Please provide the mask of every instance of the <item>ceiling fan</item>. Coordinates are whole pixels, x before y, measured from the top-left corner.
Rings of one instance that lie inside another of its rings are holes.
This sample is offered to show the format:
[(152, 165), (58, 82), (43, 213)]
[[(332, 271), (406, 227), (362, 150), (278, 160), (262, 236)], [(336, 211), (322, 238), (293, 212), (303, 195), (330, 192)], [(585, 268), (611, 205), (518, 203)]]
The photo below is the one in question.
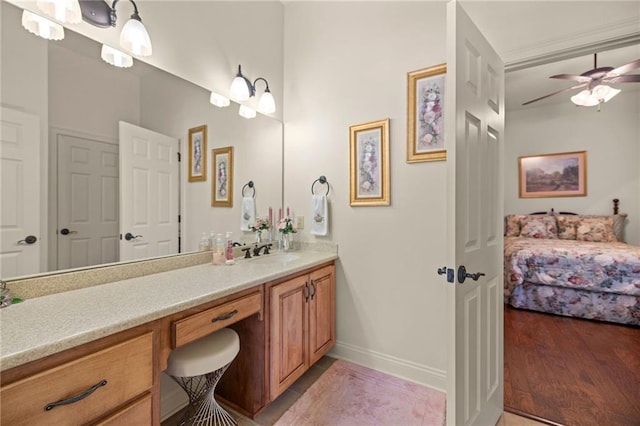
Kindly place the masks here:
[(598, 68), (597, 63), (597, 52), (594, 56), (594, 68), (579, 75), (565, 74), (560, 74), (549, 77), (551, 78), (569, 80), (578, 82), (578, 84), (537, 98), (524, 103), (521, 105), (527, 105), (560, 93), (584, 87), (586, 89), (575, 95), (571, 99), (576, 105), (583, 106), (595, 106), (608, 101), (621, 91), (610, 87), (605, 84), (610, 83), (617, 83), (640, 82), (640, 74), (624, 75), (626, 73), (640, 67), (640, 59), (631, 62), (616, 68), (610, 67), (602, 67)]

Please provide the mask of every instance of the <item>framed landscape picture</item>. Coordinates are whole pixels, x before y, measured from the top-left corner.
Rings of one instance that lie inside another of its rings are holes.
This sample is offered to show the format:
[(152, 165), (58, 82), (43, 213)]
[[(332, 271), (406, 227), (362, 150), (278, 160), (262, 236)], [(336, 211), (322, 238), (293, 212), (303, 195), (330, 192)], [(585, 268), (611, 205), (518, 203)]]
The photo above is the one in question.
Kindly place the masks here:
[(519, 194), (521, 198), (560, 197), (581, 196), (587, 196), (586, 169), (586, 151), (561, 153), (519, 157)]

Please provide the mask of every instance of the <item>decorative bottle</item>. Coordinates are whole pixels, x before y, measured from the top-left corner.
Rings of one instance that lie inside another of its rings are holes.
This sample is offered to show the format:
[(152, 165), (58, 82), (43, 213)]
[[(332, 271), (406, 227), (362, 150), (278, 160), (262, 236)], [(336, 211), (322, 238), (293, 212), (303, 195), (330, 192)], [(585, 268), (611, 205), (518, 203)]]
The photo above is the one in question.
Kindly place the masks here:
[(221, 265), (225, 263), (225, 245), (223, 239), (222, 234), (217, 234), (215, 247), (213, 253), (213, 264)]
[(231, 237), (232, 233), (233, 232), (227, 232), (226, 235), (225, 261), (225, 264), (230, 265), (231, 265), (235, 263), (234, 259), (233, 250), (233, 242)]
[(199, 250), (202, 251), (206, 251), (210, 249), (210, 244), (205, 232), (203, 232), (199, 244)]

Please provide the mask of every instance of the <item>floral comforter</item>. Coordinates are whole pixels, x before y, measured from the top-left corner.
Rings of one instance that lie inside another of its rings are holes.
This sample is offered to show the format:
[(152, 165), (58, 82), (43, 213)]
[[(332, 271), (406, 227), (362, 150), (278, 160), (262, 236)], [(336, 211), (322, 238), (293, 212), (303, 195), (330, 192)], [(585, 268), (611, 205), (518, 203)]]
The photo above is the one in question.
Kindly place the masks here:
[(505, 237), (504, 252), (504, 289), (505, 303), (518, 307), (563, 315), (640, 325), (640, 247), (618, 242), (609, 243), (589, 242), (570, 240)]

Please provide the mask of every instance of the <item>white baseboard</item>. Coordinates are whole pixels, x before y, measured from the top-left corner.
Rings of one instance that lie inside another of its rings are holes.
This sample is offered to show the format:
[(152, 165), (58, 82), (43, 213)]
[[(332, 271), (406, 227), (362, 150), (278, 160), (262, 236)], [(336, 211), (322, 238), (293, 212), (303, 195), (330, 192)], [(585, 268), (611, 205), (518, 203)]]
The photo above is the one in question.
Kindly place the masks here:
[(182, 388), (166, 374), (162, 372), (161, 377), (161, 421), (164, 421), (188, 405), (188, 397)]
[(386, 373), (399, 378), (431, 388), (442, 392), (446, 392), (446, 371), (433, 368), (385, 354), (338, 341), (328, 355), (337, 358), (342, 359), (369, 368)]

